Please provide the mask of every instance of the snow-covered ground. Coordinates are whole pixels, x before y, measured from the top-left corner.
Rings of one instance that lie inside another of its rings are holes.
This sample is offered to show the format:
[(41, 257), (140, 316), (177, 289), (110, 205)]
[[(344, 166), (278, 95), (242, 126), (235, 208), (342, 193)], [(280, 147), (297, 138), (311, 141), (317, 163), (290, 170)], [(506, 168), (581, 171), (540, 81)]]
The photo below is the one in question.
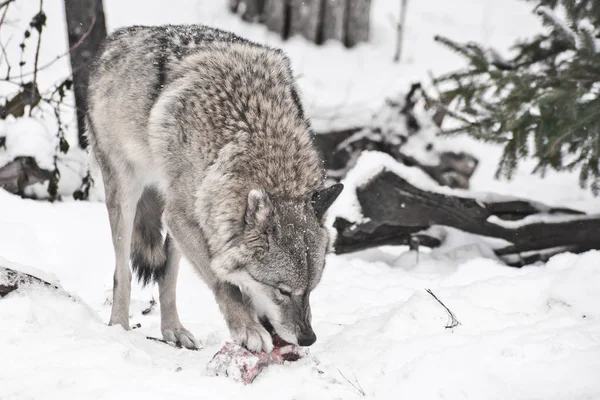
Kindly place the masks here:
[[(547, 265), (513, 269), (484, 258), (462, 259), (432, 258), (412, 267), (402, 267), (395, 254), (384, 248), (346, 257), (330, 256), (322, 282), (312, 296), (314, 326), (319, 338), (309, 357), (293, 364), (271, 367), (247, 387), (224, 378), (206, 377), (205, 366), (229, 335), (212, 295), (186, 262), (182, 268), (178, 293), (181, 319), (206, 346), (199, 352), (180, 350), (146, 339), (146, 335), (160, 337), (159, 310), (142, 315), (157, 290), (134, 287), (131, 314), (133, 324), (140, 323), (142, 327), (130, 332), (106, 325), (110, 310), (113, 255), (104, 205), (97, 203), (74, 203), (52, 204), (23, 200), (0, 191), (0, 254), (6, 259), (31, 265), (57, 276), (66, 293), (40, 287), (25, 288), (0, 300), (0, 399), (56, 399), (206, 398), (349, 399), (362, 397), (352, 385), (360, 386), (368, 397), (382, 399), (412, 398), (477, 399), (600, 399), (600, 252), (555, 256)], [(455, 313), (462, 325), (445, 330), (448, 319), (445, 311), (424, 289), (429, 288)]]
[[(0, 300), (0, 399), (126, 399), (139, 398), (350, 399), (363, 397), (381, 399), (600, 399), (600, 252), (554, 256), (546, 265), (509, 269), (471, 249), (421, 258), (419, 263), (408, 262), (401, 249), (384, 248), (346, 256), (329, 256), (322, 282), (312, 296), (313, 325), (319, 338), (307, 358), (295, 363), (270, 367), (249, 386), (205, 375), (205, 366), (229, 335), (211, 293), (185, 261), (180, 273), (178, 300), (182, 322), (205, 344), (199, 352), (180, 350), (149, 340), (145, 336), (161, 337), (158, 309), (142, 316), (158, 289), (133, 287), (131, 322), (142, 327), (127, 333), (118, 327), (108, 327), (114, 261), (107, 216), (103, 203), (66, 201), (54, 204), (21, 199), (0, 190), (0, 259), (31, 266), (56, 276), (64, 292), (32, 285)], [(290, 53), (309, 113), (317, 127), (344, 126), (366, 121), (385, 96), (407, 88), (412, 81), (425, 79), (428, 71), (443, 72), (462, 65), (462, 60), (433, 42), (433, 34), (443, 34), (458, 40), (475, 40), (504, 49), (515, 39), (540, 29), (526, 2), (513, 0), (423, 0), (410, 2), (404, 63), (392, 64), (394, 40), (393, 21), (398, 1), (375, 0), (373, 42), (350, 52), (333, 43), (322, 49), (297, 39), (284, 44), (262, 27), (246, 25), (225, 11), (224, 0), (104, 0), (110, 31), (121, 25), (201, 22), (236, 31), (255, 40), (283, 47)], [(578, 187), (575, 174), (551, 173), (544, 180), (530, 174), (532, 165), (526, 160), (511, 183), (492, 179), (501, 150), (466, 139), (453, 143), (467, 149), (480, 158), (480, 165), (472, 180), (472, 189), (530, 198), (547, 203), (600, 213), (600, 202)], [(48, 15), (48, 41), (53, 47), (45, 48), (40, 57), (47, 61), (66, 49), (61, 0), (45, 2)], [(21, 145), (13, 152), (30, 152), (22, 132), (52, 135), (52, 120), (46, 115), (45, 119), (3, 122), (0, 129)], [(40, 84), (49, 86), (68, 70), (68, 60), (61, 60), (40, 75)], [(446, 330), (447, 313), (424, 289), (431, 289), (456, 315), (462, 325)], [(27, 0), (13, 4), (26, 21), (35, 11), (38, 2)], [(0, 86), (0, 94), (9, 93), (6, 86)]]

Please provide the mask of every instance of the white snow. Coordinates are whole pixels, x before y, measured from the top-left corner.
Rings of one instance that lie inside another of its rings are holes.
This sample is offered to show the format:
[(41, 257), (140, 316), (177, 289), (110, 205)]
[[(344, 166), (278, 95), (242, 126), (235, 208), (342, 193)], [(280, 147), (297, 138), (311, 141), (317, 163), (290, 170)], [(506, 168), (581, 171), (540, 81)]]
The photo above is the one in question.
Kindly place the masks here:
[(48, 272), (37, 269), (29, 265), (15, 263), (0, 257), (0, 268), (4, 267), (5, 268), (32, 276), (60, 288), (60, 285), (56, 276)]
[(360, 205), (356, 196), (356, 190), (366, 184), (375, 176), (384, 170), (393, 172), (405, 179), (411, 184), (424, 190), (439, 191), (441, 186), (419, 168), (413, 167), (409, 167), (396, 161), (389, 155), (385, 153), (374, 151), (363, 151), (358, 158), (355, 166), (351, 169), (343, 180), (344, 189), (333, 205), (329, 217), (333, 218), (337, 217), (341, 217), (350, 222), (354, 222), (358, 223), (363, 221)]
[[(120, 327), (108, 327), (114, 259), (106, 210), (102, 202), (64, 202), (54, 204), (24, 200), (0, 190), (0, 264), (40, 270), (50, 279), (58, 279), (64, 292), (32, 284), (0, 299), (0, 399), (162, 399), (166, 398), (339, 399), (369, 398), (380, 399), (600, 399), (600, 252), (557, 255), (544, 265), (514, 269), (500, 265), (479, 238), (434, 226), (448, 239), (445, 247), (415, 254), (402, 247), (385, 247), (345, 256), (329, 256), (323, 280), (312, 295), (313, 326), (319, 338), (308, 357), (296, 363), (269, 367), (252, 385), (244, 386), (227, 379), (206, 376), (205, 365), (230, 336), (212, 295), (186, 261), (182, 265), (178, 287), (178, 302), (182, 321), (206, 346), (200, 352), (178, 350), (145, 337), (160, 337), (159, 309), (142, 316), (158, 289), (133, 286), (131, 320), (142, 327), (126, 333)], [(392, 64), (397, 6), (396, 1), (374, 0), (372, 43), (350, 51), (333, 42), (320, 49), (297, 38), (285, 43), (259, 25), (247, 25), (227, 13), (225, 1), (193, 0), (104, 0), (109, 31), (122, 25), (201, 22), (232, 30), (254, 40), (282, 47), (290, 54), (313, 125), (319, 129), (343, 128), (369, 122), (387, 95), (405, 92), (413, 81), (425, 80), (430, 69), (436, 75), (462, 66), (465, 61), (433, 42), (433, 34), (442, 34), (460, 42), (475, 40), (504, 52), (516, 38), (537, 32), (539, 24), (526, 1), (508, 0), (411, 1), (408, 12), (403, 63)], [(512, 182), (492, 179), (502, 149), (458, 136), (443, 144), (472, 152), (481, 161), (471, 181), (473, 192), (493, 192), (505, 197), (523, 197), (553, 205), (600, 213), (600, 202), (579, 187), (575, 173), (548, 173), (544, 179), (531, 173), (534, 161), (524, 160)], [(9, 135), (10, 154), (0, 149), (0, 165), (12, 156), (36, 154), (44, 163), (54, 143), (55, 123), (46, 110), (29, 119), (0, 121), (0, 133)], [(397, 165), (390, 157), (369, 151), (345, 180), (350, 189), (358, 187), (381, 168), (390, 168), (419, 187), (435, 189), (438, 185), (420, 170)], [(45, 2), (48, 24), (40, 57), (43, 64), (67, 49), (61, 1)], [(362, 219), (352, 190), (347, 190), (336, 202), (333, 213), (355, 221)], [(49, 88), (68, 71), (68, 59), (61, 59), (39, 75), (40, 87)], [(23, 21), (11, 20), (12, 27), (26, 25), (38, 6), (36, 1), (16, 1), (12, 6)], [(462, 325), (446, 330), (448, 318), (444, 309), (424, 290), (429, 288), (454, 312)], [(85, 160), (70, 152), (72, 170), (80, 173)], [(6, 50), (18, 58), (19, 28)], [(64, 119), (70, 123), (67, 135), (74, 136), (72, 109), (64, 108)], [(0, 95), (9, 96), (15, 85), (0, 84)], [(2, 31), (3, 42), (11, 35)]]
[(541, 6), (536, 9), (538, 14), (545, 17), (548, 21), (550, 28), (554, 29), (561, 33), (566, 40), (570, 41), (572, 45), (576, 45), (577, 37), (576, 33), (567, 25), (568, 22), (565, 17), (565, 11), (561, 8), (554, 10), (549, 7), (545, 6)]
[(569, 222), (588, 219), (588, 218), (593, 217), (597, 218), (599, 215), (563, 215), (541, 214), (539, 215), (531, 215), (519, 220), (511, 221), (501, 219), (495, 216), (491, 216), (488, 218), (488, 222), (510, 229), (516, 229), (525, 225), (536, 223), (546, 223), (550, 224), (555, 223)]
[[(359, 385), (372, 398), (579, 399), (600, 397), (600, 384), (597, 377), (600, 359), (600, 252), (555, 256), (546, 266), (512, 269), (476, 255), (465, 263), (463, 256), (427, 258), (405, 268), (384, 262), (380, 249), (344, 257), (329, 256), (323, 280), (312, 297), (314, 327), (319, 337), (307, 358), (296, 363), (269, 367), (253, 384), (245, 387), (225, 378), (207, 377), (204, 368), (229, 335), (212, 295), (186, 262), (182, 268), (178, 293), (181, 319), (206, 346), (197, 352), (176, 349), (144, 338), (148, 335), (160, 338), (159, 310), (140, 315), (157, 289), (143, 289), (134, 284), (131, 319), (143, 327), (130, 332), (107, 326), (112, 275), (112, 250), (105, 210), (100, 203), (49, 204), (22, 200), (0, 191), (0, 228), (17, 220), (35, 230), (39, 267), (58, 276), (64, 289), (76, 298), (34, 285), (0, 300), (0, 398), (15, 398), (187, 398), (361, 398), (341, 374)], [(10, 250), (29, 238), (7, 236), (0, 244), (0, 255), (19, 263), (29, 255)], [(454, 312), (462, 325), (446, 330), (447, 316), (443, 308), (424, 291), (428, 287)]]

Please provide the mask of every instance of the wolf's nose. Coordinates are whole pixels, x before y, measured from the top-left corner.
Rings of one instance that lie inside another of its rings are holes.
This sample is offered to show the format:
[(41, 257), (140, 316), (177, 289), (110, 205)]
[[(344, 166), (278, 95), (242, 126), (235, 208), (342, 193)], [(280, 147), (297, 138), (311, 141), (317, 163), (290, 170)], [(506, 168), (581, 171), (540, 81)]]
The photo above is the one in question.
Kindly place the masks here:
[(298, 339), (298, 344), (301, 346), (310, 346), (316, 342), (317, 338), (315, 333), (311, 330), (308, 334), (300, 336)]

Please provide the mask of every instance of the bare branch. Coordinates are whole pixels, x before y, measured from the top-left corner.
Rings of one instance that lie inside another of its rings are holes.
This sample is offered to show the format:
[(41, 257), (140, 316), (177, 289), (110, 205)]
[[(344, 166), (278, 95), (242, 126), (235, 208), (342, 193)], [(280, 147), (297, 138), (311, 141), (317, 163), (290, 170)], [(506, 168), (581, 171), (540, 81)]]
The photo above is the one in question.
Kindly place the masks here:
[[(0, 28), (1, 28), (5, 20), (9, 7), (10, 3), (15, 0), (6, 0), (0, 7), (0, 8), (4, 8), (4, 10), (2, 14), (2, 17), (0, 17)], [(2, 52), (3, 56), (7, 63), (7, 69), (8, 67), (7, 75), (6, 79), (8, 80), (10, 76), (10, 72), (11, 68), (7, 53), (4, 45), (0, 37), (0, 45)]]
[(446, 329), (450, 329), (455, 327), (461, 324), (458, 320), (453, 312), (429, 289), (426, 289), (426, 292), (430, 294), (438, 303), (442, 305), (448, 314), (451, 319), (451, 322), (445, 326)]
[(6, 7), (7, 9), (10, 4), (11, 3), (15, 1), (16, 0), (7, 0), (1, 3), (0, 4), (0, 9), (4, 8)]
[[(69, 50), (57, 56), (52, 60), (44, 64), (37, 69), (37, 71), (41, 71), (51, 66), (58, 61), (63, 58), (67, 56), (72, 51), (76, 49), (84, 42), (87, 37), (91, 32), (96, 22), (96, 15), (94, 14), (89, 28), (82, 36), (79, 41), (69, 48)], [(22, 76), (25, 77), (32, 75), (34, 75), (36, 71), (32, 71), (23, 74)], [(82, 68), (86, 68), (85, 64)], [(75, 70), (71, 72), (75, 73)]]
[(402, 49), (403, 45), (403, 40), (404, 32), (406, 17), (408, 0), (401, 0), (400, 5), (400, 20), (397, 26), (397, 36), (396, 51), (394, 57), (394, 62), (399, 62), (401, 58)]
[[(37, 86), (37, 78), (38, 68), (39, 56), (41, 44), (42, 33), (41, 28), (38, 32), (38, 39), (36, 49), (34, 64), (34, 69), (33, 84), (36, 88)], [(40, 0), (40, 9), (39, 13), (41, 14), (43, 11), (43, 0)], [(29, 111), (29, 116), (31, 117), (33, 111), (33, 107), (31, 107)]]
[(343, 378), (360, 394), (364, 397), (366, 394), (362, 388), (360, 384), (357, 379), (355, 373), (354, 375), (353, 373), (355, 382), (353, 382), (346, 377), (339, 368), (338, 371)]

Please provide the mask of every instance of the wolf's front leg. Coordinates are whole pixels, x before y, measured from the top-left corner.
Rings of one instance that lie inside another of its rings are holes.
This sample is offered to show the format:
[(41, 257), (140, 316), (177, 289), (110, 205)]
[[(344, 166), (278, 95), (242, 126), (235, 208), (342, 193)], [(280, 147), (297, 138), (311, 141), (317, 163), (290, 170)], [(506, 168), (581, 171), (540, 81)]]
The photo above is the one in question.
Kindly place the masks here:
[[(250, 350), (258, 352), (264, 350), (271, 353), (273, 346), (271, 336), (258, 320), (257, 316), (252, 307), (244, 302), (241, 292), (236, 286), (218, 280), (214, 272), (210, 268), (210, 260), (208, 246), (201, 227), (188, 217), (194, 214), (191, 207), (182, 207), (173, 202), (168, 201), (165, 213), (166, 221), (170, 232), (183, 254), (193, 265), (206, 283), (213, 291), (230, 330), (233, 339), (238, 343), (245, 346)], [(182, 196), (178, 198), (186, 198)]]
[(161, 314), (161, 329), (164, 340), (179, 344), (189, 349), (198, 349), (202, 348), (202, 344), (184, 327), (180, 321), (176, 304), (176, 288), (179, 266), (182, 255), (173, 239), (167, 236), (167, 263), (164, 276), (162, 276), (158, 282), (159, 288), (160, 310)]
[(233, 339), (237, 343), (246, 347), (250, 350), (256, 352), (264, 351), (270, 353), (273, 349), (273, 344), (271, 336), (259, 321), (256, 313), (253, 309), (251, 305), (245, 302), (241, 292), (238, 287), (226, 282), (219, 282), (214, 288), (215, 296), (221, 311), (223, 313)]

